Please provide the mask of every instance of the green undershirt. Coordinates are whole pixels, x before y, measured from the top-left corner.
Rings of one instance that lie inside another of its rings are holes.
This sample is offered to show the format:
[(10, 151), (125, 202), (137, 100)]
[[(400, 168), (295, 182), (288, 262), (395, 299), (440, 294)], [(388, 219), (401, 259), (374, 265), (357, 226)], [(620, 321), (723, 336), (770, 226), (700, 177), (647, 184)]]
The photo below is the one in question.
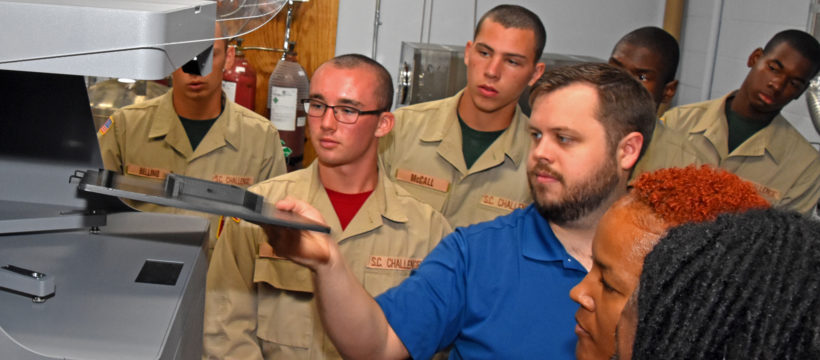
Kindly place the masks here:
[(458, 118), (462, 134), (462, 151), (468, 170), (480, 156), (505, 130), (487, 132), (475, 130), (471, 128), (462, 120), (461, 116), (457, 113)]
[(738, 113), (731, 110), (731, 101), (727, 101), (726, 104), (725, 109), (728, 125), (728, 152), (730, 153), (757, 132), (769, 125), (771, 120), (763, 122), (750, 119), (744, 117)]
[(195, 150), (215, 122), (218, 118), (203, 120), (192, 120), (178, 116), (185, 130), (193, 150)]
[(201, 120), (193, 120), (178, 115), (191, 145), (193, 151), (196, 149), (212, 126), (221, 115), (225, 108), (225, 98), (223, 93), (221, 100), (220, 114), (216, 118)]

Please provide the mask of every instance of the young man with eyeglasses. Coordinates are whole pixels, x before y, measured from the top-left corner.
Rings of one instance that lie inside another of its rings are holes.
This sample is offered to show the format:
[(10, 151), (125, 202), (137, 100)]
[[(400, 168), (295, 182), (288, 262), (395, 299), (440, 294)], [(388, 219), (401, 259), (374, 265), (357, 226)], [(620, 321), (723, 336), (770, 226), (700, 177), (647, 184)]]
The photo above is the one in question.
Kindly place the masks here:
[[(526, 162), (528, 181), (535, 202), (526, 208), (484, 223), (456, 229), (439, 243), (414, 272), (398, 286), (375, 298), (365, 292), (339, 249), (336, 239), (311, 231), (285, 231), (272, 225), (264, 227), (277, 254), (311, 268), (317, 303), (325, 329), (346, 359), (428, 359), (438, 351), (451, 347), (450, 359), (575, 359), (575, 311), (579, 308), (568, 296), (570, 289), (578, 283), (592, 266), (592, 240), (599, 220), (612, 203), (626, 193), (629, 174), (651, 136), (656, 120), (655, 107), (649, 92), (628, 73), (607, 64), (579, 64), (551, 69), (533, 89), (530, 99), (533, 111), (529, 120), (530, 150)], [(304, 202), (286, 199), (276, 204), (279, 210), (291, 211), (321, 222), (321, 215)]]
[(528, 86), (533, 85), (544, 71), (545, 65), (539, 62), (546, 40), (546, 31), (538, 16), (525, 8), (515, 5), (500, 5), (485, 13), (478, 23), (473, 40), (466, 43), (464, 58), (467, 69), (467, 83), (464, 89), (450, 98), (413, 105), (396, 110), (396, 129), (381, 142), (380, 154), (382, 163), (389, 175), (419, 199), (442, 212), (454, 227), (465, 226), (489, 220), (527, 206), (533, 201), (527, 185), (526, 160), (529, 144), (527, 127), (528, 119), (518, 106), (518, 99)]
[[(378, 165), (378, 140), (392, 130), (394, 119), (390, 112), (393, 90), (389, 74), (379, 63), (360, 55), (342, 55), (323, 64), (314, 73), (305, 107), (308, 117), (308, 130), (318, 158), (307, 168), (286, 174), (253, 186), (250, 190), (264, 196), (267, 202), (275, 202), (288, 196), (308, 202), (321, 212), (349, 267), (369, 294), (375, 296), (400, 283), (451, 229), (445, 218), (431, 207), (418, 201), (403, 189), (391, 182)], [(341, 358), (322, 328), (314, 298), (311, 270), (276, 255), (261, 227), (244, 221), (229, 220), (217, 242), (207, 279), (204, 344), (204, 358), (269, 359), (333, 359)]]

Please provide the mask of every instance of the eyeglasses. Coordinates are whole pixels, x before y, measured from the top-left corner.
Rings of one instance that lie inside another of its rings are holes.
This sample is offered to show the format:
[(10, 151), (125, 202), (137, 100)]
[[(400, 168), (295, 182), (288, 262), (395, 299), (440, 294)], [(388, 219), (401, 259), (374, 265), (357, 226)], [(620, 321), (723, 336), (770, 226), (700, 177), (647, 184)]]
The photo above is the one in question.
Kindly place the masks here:
[(328, 108), (332, 109), (335, 118), (338, 122), (348, 124), (354, 124), (360, 115), (364, 115), (379, 114), (386, 111), (382, 109), (367, 111), (362, 111), (350, 106), (342, 105), (338, 105), (332, 106), (315, 99), (302, 99), (302, 103), (307, 114), (313, 117), (323, 117)]

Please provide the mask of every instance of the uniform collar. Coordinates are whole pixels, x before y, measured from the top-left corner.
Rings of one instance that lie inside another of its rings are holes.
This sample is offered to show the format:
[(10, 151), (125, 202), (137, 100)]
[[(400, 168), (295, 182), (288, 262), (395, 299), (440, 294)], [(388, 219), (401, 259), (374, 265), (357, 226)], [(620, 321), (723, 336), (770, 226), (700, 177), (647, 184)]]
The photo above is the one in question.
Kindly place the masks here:
[[(444, 141), (445, 137), (453, 133), (452, 129), (458, 129), (457, 110), (458, 103), (464, 91), (463, 89), (455, 95), (441, 101), (440, 105), (431, 120), (424, 128), (420, 136), (421, 142), (439, 142)], [(460, 130), (456, 133), (460, 134)]]
[(236, 105), (230, 101), (225, 101), (225, 108), (204, 137), (195, 151), (190, 147), (190, 142), (173, 105), (173, 90), (171, 89), (159, 99), (159, 104), (148, 135), (151, 139), (164, 138), (170, 146), (190, 160), (207, 154), (226, 145), (230, 145), (236, 148), (240, 146), (240, 137), (238, 124), (229, 116), (233, 111), (232, 107)]
[(724, 95), (719, 101), (713, 101), (709, 103), (701, 119), (694, 124), (689, 133), (701, 133), (710, 141), (720, 155), (720, 159), (728, 156), (728, 123), (724, 109), (726, 100), (732, 93)]
[[(461, 132), (457, 114), (458, 103), (465, 90), (463, 89), (455, 95), (442, 101), (441, 105), (431, 119), (435, 119), (423, 131), (420, 136), (421, 142), (440, 142), (438, 149), (439, 154), (463, 173), (467, 173), (466, 164), (463, 157)], [(497, 165), (503, 162), (505, 156), (510, 158), (517, 167), (527, 155), (528, 147), (520, 144), (529, 144), (527, 133), (528, 119), (517, 104), (512, 120), (509, 126), (471, 167), (469, 172), (478, 172)]]
[(787, 150), (788, 146), (770, 146), (778, 143), (778, 139), (783, 139), (788, 137), (785, 131), (789, 126), (785, 118), (778, 114), (771, 122), (771, 123), (753, 135), (735, 149), (732, 155), (743, 156), (762, 156), (768, 152), (774, 162), (779, 165), (785, 160)]
[(386, 171), (379, 165), (379, 184), (377, 185), (377, 189), (382, 191), (374, 191), (374, 194), (378, 195), (377, 202), (379, 206), (382, 216), (394, 222), (404, 223), (409, 220), (405, 213), (406, 209), (399, 205), (401, 203), (399, 200), (399, 187), (387, 177)]
[(527, 258), (534, 260), (548, 262), (561, 261), (566, 268), (587, 272), (582, 265), (567, 252), (555, 235), (548, 221), (542, 217), (533, 204), (521, 211), (526, 211), (523, 230), (519, 235), (522, 239), (522, 255)]
[[(375, 189), (361, 207), (340, 236), (334, 236), (339, 243), (348, 238), (371, 231), (383, 225), (383, 219), (403, 224), (409, 220), (400, 204), (397, 186), (390, 181), (381, 167), (379, 167), (379, 179)], [(327, 209), (329, 213), (323, 214), (327, 220), (332, 213), (333, 228), (341, 229), (337, 216), (324, 187), (319, 178), (317, 158), (306, 170), (311, 174), (308, 187), (313, 195), (309, 200), (316, 208)]]
[[(777, 142), (778, 137), (783, 136), (783, 132), (788, 126), (788, 122), (778, 113), (770, 124), (753, 135), (734, 150), (732, 156), (762, 156), (769, 153), (776, 164), (781, 163), (786, 155), (786, 147), (769, 145)], [(726, 102), (728, 98), (734, 95), (736, 90), (723, 96), (720, 100), (709, 103), (701, 119), (691, 128), (690, 133), (702, 133), (713, 144), (720, 154), (721, 159), (728, 158), (728, 122), (725, 111)]]

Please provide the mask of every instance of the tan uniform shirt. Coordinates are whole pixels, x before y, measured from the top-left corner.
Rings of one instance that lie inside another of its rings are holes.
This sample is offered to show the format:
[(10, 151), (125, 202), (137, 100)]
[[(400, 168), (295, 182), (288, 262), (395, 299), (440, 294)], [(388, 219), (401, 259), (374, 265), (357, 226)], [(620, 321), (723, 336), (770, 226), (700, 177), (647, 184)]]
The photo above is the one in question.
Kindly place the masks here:
[[(283, 258), (275, 258), (261, 227), (246, 222), (229, 219), (217, 244), (207, 277), (204, 336), (205, 359), (337, 359), (339, 355), (323, 330), (313, 298), (313, 287), (310, 270)], [(319, 210), (331, 229), (331, 236), (338, 241), (341, 252), (349, 267), (368, 293), (375, 296), (403, 281), (428, 253), (451, 229), (443, 216), (381, 175), (376, 188), (343, 231), (327, 194), (318, 177), (318, 167), (315, 162), (310, 167), (252, 186), (251, 190), (265, 197), (267, 202), (274, 202), (288, 195), (307, 201)]]
[(454, 227), (468, 225), (493, 219), (498, 216), (508, 214), (514, 209), (526, 207), (532, 200), (526, 174), (526, 162), (531, 141), (528, 134), (528, 119), (517, 106), (510, 126), (497, 138), (475, 162), (471, 168), (467, 169), (462, 150), (462, 137), (457, 115), (458, 102), (464, 90), (454, 96), (446, 99), (418, 104), (401, 108), (394, 112), (396, 119), (393, 131), (380, 141), (380, 159), (389, 176), (422, 202), (429, 204), (442, 213)]
[(647, 149), (643, 156), (635, 166), (630, 181), (634, 180), (642, 173), (654, 171), (659, 169), (677, 167), (684, 167), (690, 165), (703, 165), (709, 156), (690, 143), (686, 133), (670, 128), (661, 121), (657, 121), (651, 140)]
[[(111, 116), (107, 131), (105, 126), (97, 133), (105, 168), (125, 175), (161, 181), (169, 172), (247, 188), (251, 185), (286, 172), (285, 160), (277, 130), (267, 119), (231, 101), (226, 101), (223, 111), (194, 151), (172, 103), (172, 90), (163, 96), (121, 109)], [(211, 224), (209, 249), (213, 249), (219, 224), (219, 216), (127, 200), (130, 206), (142, 211), (200, 215), (208, 218)]]
[(780, 115), (776, 116), (768, 126), (753, 135), (735, 149), (732, 153), (728, 153), (728, 124), (725, 112), (725, 103), (730, 94), (718, 99), (673, 108), (664, 114), (662, 119), (669, 127), (686, 132), (691, 143), (708, 155), (706, 163), (723, 168), (755, 184), (760, 194), (775, 206), (795, 210), (805, 214), (810, 214), (820, 198), (820, 157), (818, 153), (799, 132)]

